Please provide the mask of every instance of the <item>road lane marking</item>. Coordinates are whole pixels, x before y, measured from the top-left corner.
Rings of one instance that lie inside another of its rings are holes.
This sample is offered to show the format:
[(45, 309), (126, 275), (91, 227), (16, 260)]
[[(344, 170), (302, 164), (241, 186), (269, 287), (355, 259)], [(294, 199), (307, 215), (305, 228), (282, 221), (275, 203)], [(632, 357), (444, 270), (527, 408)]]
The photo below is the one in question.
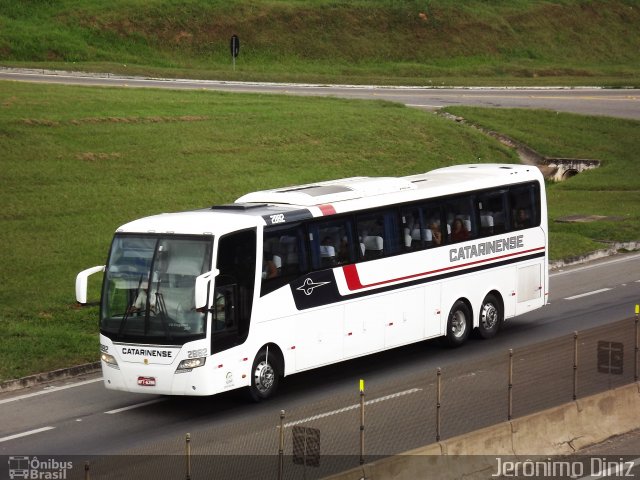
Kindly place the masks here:
[(576, 295), (569, 297), (564, 298), (564, 300), (573, 300), (588, 296), (594, 295), (605, 292), (613, 289), (609, 288), (604, 288), (602, 289), (601, 289), (585, 293)]
[(101, 376), (100, 378), (88, 380), (62, 386), (55, 386), (42, 390), (35, 392), (14, 397), (0, 400), (0, 405), (25, 399), (37, 396), (46, 394), (53, 393), (75, 387), (97, 382), (103, 380)]
[(37, 429), (28, 431), (12, 435), (0, 438), (0, 443), (8, 441), (27, 436), (39, 433), (50, 430), (55, 429), (55, 427), (49, 426), (45, 427), (44, 427)]
[(443, 108), (443, 105), (427, 104), (404, 104), (409, 107), (426, 108)]
[(130, 410), (135, 409), (154, 404), (166, 401), (166, 398), (160, 398), (128, 406), (104, 412), (106, 414), (115, 414)]
[[(360, 404), (356, 404), (350, 406), (324, 413), (302, 419), (284, 424), (284, 428), (285, 428), (331, 416), (355, 409), (360, 408)], [(422, 388), (415, 388), (371, 400), (365, 402), (365, 405), (370, 405), (393, 399), (422, 391)]]

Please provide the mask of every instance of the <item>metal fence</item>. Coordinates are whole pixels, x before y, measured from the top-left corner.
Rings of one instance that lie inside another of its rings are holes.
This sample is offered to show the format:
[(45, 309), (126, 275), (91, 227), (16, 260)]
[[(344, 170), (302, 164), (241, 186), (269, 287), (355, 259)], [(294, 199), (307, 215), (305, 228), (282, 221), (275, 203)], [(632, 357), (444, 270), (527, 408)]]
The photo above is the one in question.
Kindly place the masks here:
[(407, 385), (406, 380), (366, 389), (361, 397), (355, 386), (350, 398), (341, 403), (349, 406), (340, 410), (327, 412), (320, 403), (306, 406), (283, 413), (282, 444), (283, 466), (277, 478), (301, 478), (303, 469), (306, 478), (317, 478), (381, 458), (549, 408), (604, 391), (638, 381), (639, 323), (637, 317), (577, 332), (544, 342), (483, 357), (471, 363), (453, 365), (426, 371)]

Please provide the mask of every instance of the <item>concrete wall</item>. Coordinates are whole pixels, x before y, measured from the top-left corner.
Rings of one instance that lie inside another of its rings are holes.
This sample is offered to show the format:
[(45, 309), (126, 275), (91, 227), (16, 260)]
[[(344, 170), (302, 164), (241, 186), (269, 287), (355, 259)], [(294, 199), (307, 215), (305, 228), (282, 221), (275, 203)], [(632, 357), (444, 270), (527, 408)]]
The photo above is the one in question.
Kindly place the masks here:
[(374, 480), (411, 480), (422, 478), (450, 480), (455, 478), (474, 479), (485, 479), (497, 472), (497, 456), (523, 460), (571, 454), (582, 448), (640, 427), (640, 384), (636, 383), (578, 400), (540, 412), (462, 435), (391, 457), (330, 477), (331, 480), (359, 480), (364, 478)]

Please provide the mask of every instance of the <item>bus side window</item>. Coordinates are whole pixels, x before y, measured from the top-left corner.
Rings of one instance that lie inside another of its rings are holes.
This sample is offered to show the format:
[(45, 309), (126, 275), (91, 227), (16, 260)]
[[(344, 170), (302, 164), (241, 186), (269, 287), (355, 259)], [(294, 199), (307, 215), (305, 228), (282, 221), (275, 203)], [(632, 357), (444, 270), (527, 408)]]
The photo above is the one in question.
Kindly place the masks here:
[(470, 195), (446, 201), (446, 217), (448, 238), (450, 243), (462, 242), (477, 237), (477, 230), (475, 222), (475, 215), (472, 206), (472, 198)]
[(397, 254), (401, 252), (405, 241), (399, 222), (400, 219), (395, 210), (386, 210), (381, 212), (369, 213), (358, 215), (356, 221), (357, 232), (360, 244), (360, 258), (364, 260), (369, 260)]
[(517, 186), (509, 188), (510, 219), (512, 230), (517, 230), (529, 228), (540, 225), (539, 204), (540, 206), (539, 191), (537, 185), (533, 184)]
[(506, 218), (505, 197), (506, 190), (478, 194), (477, 201), (480, 224), (480, 236), (488, 236), (496, 234), (504, 233), (506, 230), (505, 222)]
[(308, 266), (306, 242), (306, 237), (303, 226), (299, 224), (265, 228), (263, 238), (262, 270), (261, 275), (262, 281), (261, 296), (287, 284), (308, 270)]
[(406, 251), (414, 251), (423, 249), (425, 240), (423, 233), (425, 228), (424, 222), (422, 216), (421, 208), (415, 207), (402, 208), (401, 212), (402, 232), (403, 244)]
[(309, 225), (312, 265), (312, 269), (324, 269), (346, 264), (353, 263), (355, 259), (355, 246), (353, 240), (353, 228), (351, 220), (347, 218), (338, 219), (314, 223)]

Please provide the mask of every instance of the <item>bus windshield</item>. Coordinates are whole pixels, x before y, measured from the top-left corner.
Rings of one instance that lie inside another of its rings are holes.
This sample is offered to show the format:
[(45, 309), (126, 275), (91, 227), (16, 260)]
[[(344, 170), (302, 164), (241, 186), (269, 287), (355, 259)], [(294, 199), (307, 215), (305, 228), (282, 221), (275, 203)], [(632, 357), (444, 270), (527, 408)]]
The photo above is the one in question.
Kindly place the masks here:
[(206, 336), (206, 313), (197, 312), (194, 307), (195, 278), (210, 270), (213, 237), (120, 234), (115, 237), (112, 245), (103, 288), (100, 325), (102, 334), (116, 341), (152, 344), (180, 344)]

